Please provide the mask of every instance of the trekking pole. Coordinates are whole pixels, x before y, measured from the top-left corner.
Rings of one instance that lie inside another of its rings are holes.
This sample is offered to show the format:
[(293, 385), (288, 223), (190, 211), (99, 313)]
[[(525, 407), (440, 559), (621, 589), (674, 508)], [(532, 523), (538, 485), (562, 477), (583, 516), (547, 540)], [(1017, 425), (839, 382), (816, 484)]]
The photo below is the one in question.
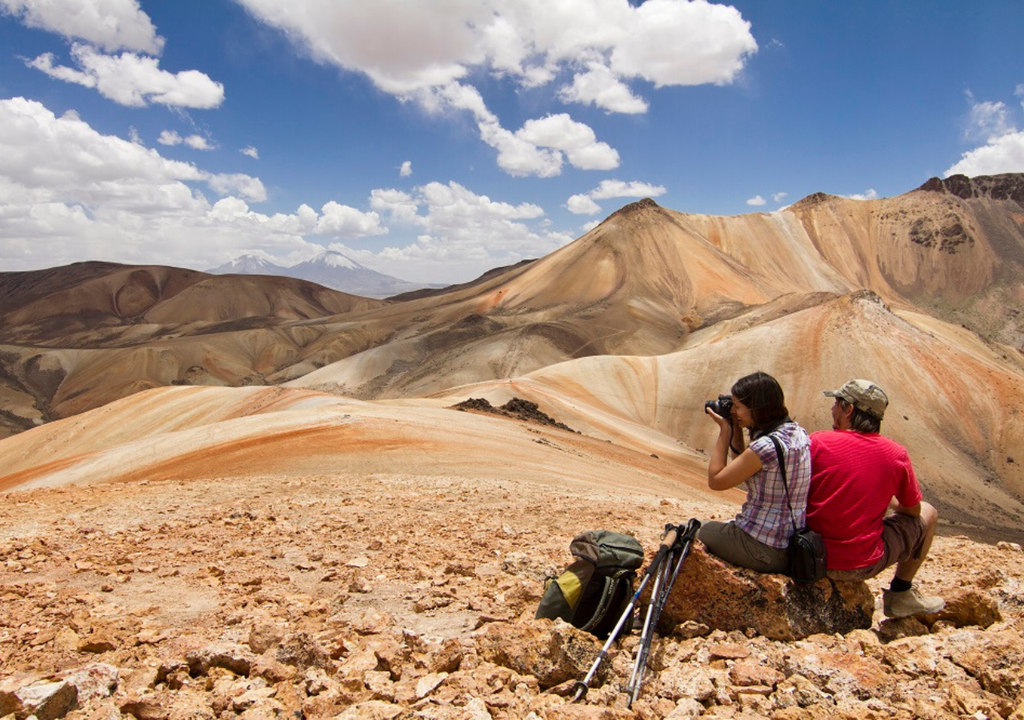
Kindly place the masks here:
[[(662, 546), (667, 548), (665, 560), (659, 569), (657, 577), (652, 590), (631, 675), (626, 686), (627, 692), (631, 692), (636, 685), (638, 676), (641, 672), (640, 668), (646, 661), (646, 649), (649, 648), (651, 635), (653, 631), (652, 620), (660, 592), (668, 577), (666, 570), (672, 563), (679, 531), (679, 526), (666, 525)], [(672, 539), (668, 540), (671, 533)]]
[[(649, 656), (653, 634), (684, 560), (687, 556), (700, 524), (699, 520), (691, 519), (685, 527), (680, 525), (675, 528), (676, 533), (662, 574), (668, 581), (664, 583), (656, 583), (648, 608), (647, 620), (642, 634), (632, 675), (625, 690), (631, 694), (627, 704), (628, 709), (637, 698)], [(671, 558), (678, 553), (674, 568), (668, 569), (672, 564)]]
[(599, 667), (606, 657), (609, 649), (618, 636), (627, 619), (631, 617), (640, 596), (652, 575), (659, 571), (667, 554), (675, 540), (674, 536), (671, 544), (663, 541), (651, 563), (645, 571), (639, 585), (608, 638), (595, 661), (584, 679), (575, 683), (574, 688), (574, 694), (570, 702), (574, 703), (583, 699), (586, 695), (589, 688), (589, 684), (597, 673)]

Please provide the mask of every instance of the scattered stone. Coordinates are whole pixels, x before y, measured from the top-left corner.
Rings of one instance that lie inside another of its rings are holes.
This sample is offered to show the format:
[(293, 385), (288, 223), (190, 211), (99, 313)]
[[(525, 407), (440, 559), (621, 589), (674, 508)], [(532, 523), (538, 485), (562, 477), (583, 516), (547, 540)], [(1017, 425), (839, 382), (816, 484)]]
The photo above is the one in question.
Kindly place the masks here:
[(63, 674), (63, 680), (76, 688), (78, 704), (83, 705), (94, 699), (110, 697), (118, 687), (120, 676), (118, 668), (112, 665), (103, 663), (95, 663)]
[(922, 621), (927, 625), (932, 626), (939, 621), (947, 621), (957, 627), (976, 626), (983, 628), (987, 628), (1002, 619), (997, 602), (987, 594), (974, 589), (959, 590), (954, 594), (945, 598), (946, 606), (938, 613), (921, 616)]
[(230, 644), (222, 644), (207, 647), (197, 651), (189, 652), (185, 658), (192, 676), (207, 675), (214, 668), (222, 668), (228, 670), (236, 675), (248, 676), (254, 659), (250, 652), (241, 646)]
[[(522, 621), (517, 623), (492, 623), (486, 626), (476, 640), (479, 654), (485, 660), (510, 669), (520, 674), (535, 677), (541, 688), (549, 688), (571, 679), (578, 679), (584, 677), (600, 651), (601, 645), (593, 635), (584, 632), (561, 620), (553, 621), (542, 619)], [(603, 663), (601, 670), (607, 670), (607, 663)]]
[(12, 711), (17, 716), (33, 715), (39, 720), (54, 720), (62, 717), (77, 707), (78, 703), (77, 689), (67, 681), (43, 682), (25, 686), (19, 689), (16, 693), (17, 697), (21, 704), (21, 708), (16, 708)]

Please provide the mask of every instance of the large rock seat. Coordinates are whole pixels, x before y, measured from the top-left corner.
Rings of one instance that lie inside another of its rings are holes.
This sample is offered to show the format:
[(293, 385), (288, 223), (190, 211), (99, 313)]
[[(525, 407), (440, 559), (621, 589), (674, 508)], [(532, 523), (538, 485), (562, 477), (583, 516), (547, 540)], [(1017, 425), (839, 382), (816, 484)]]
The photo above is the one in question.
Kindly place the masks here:
[(762, 636), (777, 640), (796, 640), (818, 633), (844, 633), (871, 627), (874, 610), (874, 595), (864, 582), (840, 582), (824, 579), (812, 584), (800, 584), (783, 575), (763, 574), (727, 563), (707, 552), (703, 545), (696, 542), (684, 563), (661, 616), (659, 631), (666, 633), (687, 620), (725, 631), (752, 629)]

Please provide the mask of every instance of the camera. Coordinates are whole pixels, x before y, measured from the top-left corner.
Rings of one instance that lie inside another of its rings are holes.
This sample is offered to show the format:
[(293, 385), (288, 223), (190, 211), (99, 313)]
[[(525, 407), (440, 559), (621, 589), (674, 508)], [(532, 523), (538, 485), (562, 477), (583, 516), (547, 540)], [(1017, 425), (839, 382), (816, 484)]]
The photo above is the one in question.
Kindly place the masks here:
[(705, 409), (709, 409), (716, 414), (724, 418), (730, 418), (733, 405), (731, 396), (722, 394), (715, 400), (706, 401), (704, 405)]

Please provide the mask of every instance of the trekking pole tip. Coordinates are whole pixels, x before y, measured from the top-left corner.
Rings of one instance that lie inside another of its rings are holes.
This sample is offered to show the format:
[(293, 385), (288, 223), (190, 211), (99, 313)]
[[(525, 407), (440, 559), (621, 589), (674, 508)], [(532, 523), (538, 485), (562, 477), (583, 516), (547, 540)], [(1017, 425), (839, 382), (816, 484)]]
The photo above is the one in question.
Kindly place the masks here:
[(574, 694), (570, 701), (571, 703), (575, 703), (585, 698), (589, 687), (582, 681), (577, 681), (574, 686)]

